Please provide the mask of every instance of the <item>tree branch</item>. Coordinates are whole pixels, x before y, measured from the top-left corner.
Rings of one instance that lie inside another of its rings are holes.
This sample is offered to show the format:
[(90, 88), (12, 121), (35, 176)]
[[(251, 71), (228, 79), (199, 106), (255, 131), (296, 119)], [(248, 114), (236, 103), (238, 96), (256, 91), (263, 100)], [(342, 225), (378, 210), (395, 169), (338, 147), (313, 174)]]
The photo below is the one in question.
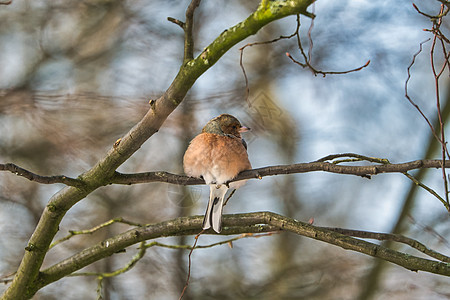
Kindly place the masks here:
[[(319, 70), (312, 66), (311, 62), (313, 43), (311, 36), (312, 29), (314, 25), (314, 19), (312, 19), (310, 27), (308, 31), (309, 47), (308, 53), (306, 54), (303, 48), (299, 32), (300, 28), (300, 17), (298, 14), (297, 19), (297, 29), (295, 35), (297, 38), (297, 44), (300, 51), (304, 59), (304, 63), (300, 62), (292, 57), (292, 55), (288, 52), (286, 52), (286, 56), (290, 59), (295, 63), (303, 68), (309, 68), (315, 76), (322, 74), (324, 78), (327, 75), (334, 75), (347, 74), (353, 72), (359, 71), (365, 68), (370, 64), (370, 59), (363, 65), (359, 67), (350, 70), (340, 71), (325, 71)], [(314, 4), (313, 6), (313, 13), (314, 11)]]
[(73, 230), (70, 230), (68, 235), (52, 243), (48, 248), (52, 248), (60, 243), (66, 241), (76, 235), (92, 234), (101, 229), (111, 225), (115, 223), (119, 223), (126, 224), (132, 226), (136, 226), (140, 227), (144, 225), (133, 222), (126, 220), (121, 217), (119, 217), (110, 220), (99, 225), (93, 228), (86, 230), (77, 231)]
[(5, 164), (0, 164), (0, 171), (9, 171), (19, 176), (25, 177), (27, 180), (34, 181), (38, 183), (46, 184), (50, 184), (61, 183), (70, 186), (79, 187), (83, 187), (83, 182), (80, 180), (68, 177), (63, 175), (51, 176), (44, 176), (36, 174), (11, 163)]
[(345, 229), (339, 228), (323, 227), (323, 228), (346, 235), (356, 237), (367, 239), (374, 239), (382, 241), (392, 241), (408, 245), (409, 246), (429, 256), (444, 262), (450, 263), (450, 257), (428, 248), (423, 244), (413, 239), (403, 236), (399, 234), (393, 234), (372, 232), (356, 230)]
[(192, 1), (186, 11), (186, 20), (185, 24), (183, 28), (185, 33), (184, 56), (184, 63), (186, 63), (194, 58), (194, 40), (193, 33), (194, 17), (193, 19), (195, 9), (199, 6), (201, 0), (192, 0)]
[[(404, 173), (413, 170), (423, 168), (439, 168), (443, 165), (441, 160), (418, 160), (409, 162), (394, 164), (382, 164), (362, 166), (339, 165), (332, 162), (318, 161), (307, 163), (301, 163), (289, 165), (283, 165), (271, 166), (243, 171), (235, 178), (229, 182), (247, 179), (261, 178), (267, 176), (271, 176), (283, 174), (305, 173), (310, 172), (321, 171), (340, 174), (344, 174), (360, 176), (368, 178), (372, 175), (376, 175), (382, 173)], [(128, 185), (141, 183), (160, 182), (164, 182), (172, 184), (185, 185), (196, 185), (205, 184), (203, 179), (174, 174), (163, 171), (158, 171), (154, 172), (149, 172), (126, 174), (117, 172), (111, 177), (110, 184), (123, 184)], [(450, 168), (450, 161), (445, 161), (445, 168)]]
[[(389, 235), (342, 229), (319, 227), (292, 219), (270, 212), (257, 212), (244, 214), (228, 215), (223, 216), (223, 229), (221, 235), (283, 231), (287, 231), (344, 248), (388, 261), (413, 271), (423, 271), (446, 276), (450, 276), (450, 263), (426, 259), (407, 254), (372, 243), (351, 237), (350, 235), (377, 239), (391, 238), (395, 235)], [(39, 289), (94, 262), (114, 254), (127, 247), (140, 242), (161, 237), (187, 235), (194, 235), (201, 230), (203, 216), (185, 217), (132, 229), (84, 250), (42, 271), (38, 277)], [(419, 242), (400, 236), (395, 236), (397, 240), (409, 244), (415, 241), (420, 249)], [(216, 234), (212, 231), (208, 230), (205, 234)], [(447, 262), (449, 257), (441, 256)], [(434, 252), (432, 256), (436, 257)]]
[(199, 5), (201, 0), (192, 0), (186, 11), (186, 21), (184, 22), (174, 18), (168, 16), (167, 20), (177, 25), (183, 29), (185, 37), (184, 38), (184, 57), (183, 62), (184, 64), (190, 61), (194, 58), (194, 43), (193, 30), (194, 18), (193, 18), (195, 10)]
[[(442, 160), (419, 160), (395, 164), (391, 163), (363, 166), (338, 165), (337, 163), (348, 162), (351, 161), (326, 162), (327, 158), (335, 157), (349, 156), (350, 153), (331, 155), (313, 162), (284, 165), (269, 166), (245, 171), (241, 172), (237, 177), (230, 181), (231, 182), (248, 179), (260, 179), (266, 176), (271, 176), (283, 174), (288, 174), (303, 173), (321, 171), (341, 174), (354, 175), (368, 178), (372, 175), (376, 175), (382, 173), (404, 173), (415, 169), (432, 168), (441, 168), (442, 164)], [(153, 172), (130, 173), (125, 173), (115, 172), (104, 185), (113, 184), (129, 185), (136, 184), (156, 182), (162, 182), (180, 185), (198, 185), (205, 184), (203, 179), (191, 177), (183, 175), (179, 175), (164, 171), (151, 171)], [(8, 163), (6, 164), (0, 164), (0, 171), (9, 171), (17, 175), (42, 184), (49, 184), (62, 183), (71, 186), (80, 187), (85, 186), (81, 180), (68, 177), (63, 175), (49, 176), (45, 176), (39, 175), (24, 169), (14, 164)], [(450, 169), (450, 161), (445, 161), (445, 167)]]
[[(411, 170), (425, 168), (448, 168), (450, 164), (449, 160), (444, 163), (440, 160), (418, 160), (405, 163), (393, 164), (386, 159), (376, 158), (350, 153), (344, 153), (342, 154), (335, 154), (324, 157), (314, 162), (288, 165), (270, 166), (241, 172), (237, 177), (229, 181), (230, 182), (255, 178), (261, 179), (265, 176), (323, 171), (333, 173), (355, 175), (370, 179), (372, 175), (376, 175), (382, 173), (401, 173), (416, 184), (424, 189), (438, 199), (449, 212), (450, 208), (447, 202), (435, 191), (419, 181), (407, 172)], [(150, 172), (127, 174), (117, 172), (103, 185), (112, 184), (123, 184), (128, 185), (141, 183), (160, 182), (182, 185), (196, 185), (205, 184), (204, 179), (169, 173), (164, 171), (158, 171), (154, 172)], [(23, 176), (29, 179), (48, 184), (66, 182), (73, 186), (84, 187), (81, 181), (63, 176), (40, 176), (12, 164), (0, 165), (0, 171), (4, 165), (4, 170), (10, 170), (18, 175)], [(376, 163), (375, 165), (363, 166), (358, 166), (342, 165), (342, 163), (357, 162), (362, 161)], [(344, 159), (335, 160), (335, 158), (348, 157)], [(50, 209), (57, 209), (51, 206)], [(20, 173), (16, 171), (20, 169)]]

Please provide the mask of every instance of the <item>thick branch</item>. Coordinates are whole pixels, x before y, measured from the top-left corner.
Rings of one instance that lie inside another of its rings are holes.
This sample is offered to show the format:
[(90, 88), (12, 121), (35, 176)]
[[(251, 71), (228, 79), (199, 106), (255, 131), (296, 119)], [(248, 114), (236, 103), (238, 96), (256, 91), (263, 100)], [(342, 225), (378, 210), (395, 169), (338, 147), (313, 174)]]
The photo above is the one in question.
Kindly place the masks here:
[[(333, 173), (355, 175), (365, 177), (382, 173), (404, 173), (413, 170), (423, 168), (439, 168), (443, 165), (441, 160), (418, 160), (409, 162), (396, 164), (389, 164), (362, 166), (339, 165), (334, 163), (318, 161), (314, 162), (289, 165), (282, 165), (265, 167), (241, 172), (236, 178), (229, 182), (247, 179), (260, 178), (267, 176), (283, 174), (287, 174), (302, 173), (318, 171), (323, 171)], [(110, 184), (131, 184), (155, 182), (163, 182), (182, 185), (195, 185), (204, 184), (204, 180), (200, 179), (161, 171), (149, 172), (129, 174), (125, 174), (117, 172), (111, 178)], [(445, 161), (445, 167), (450, 168), (450, 161)]]
[[(338, 229), (332, 229), (314, 226), (310, 224), (298, 221), (270, 212), (258, 212), (245, 214), (223, 215), (224, 228), (221, 234), (226, 235), (253, 232), (269, 232), (279, 230), (288, 231), (303, 236), (318, 240), (347, 249), (383, 259), (413, 271), (424, 271), (442, 275), (450, 276), (450, 264), (448, 263), (421, 258), (394, 250), (369, 242), (351, 237), (348, 235), (360, 235), (355, 231), (340, 233)], [(129, 246), (143, 241), (160, 237), (187, 235), (194, 235), (201, 231), (201, 227), (203, 216), (192, 216), (179, 218), (172, 220), (132, 229), (84, 250), (63, 261), (56, 264), (41, 272), (39, 278), (40, 288), (76, 271), (94, 262), (111, 255)], [(206, 233), (215, 234), (211, 230)], [(375, 236), (368, 236), (369, 239)]]

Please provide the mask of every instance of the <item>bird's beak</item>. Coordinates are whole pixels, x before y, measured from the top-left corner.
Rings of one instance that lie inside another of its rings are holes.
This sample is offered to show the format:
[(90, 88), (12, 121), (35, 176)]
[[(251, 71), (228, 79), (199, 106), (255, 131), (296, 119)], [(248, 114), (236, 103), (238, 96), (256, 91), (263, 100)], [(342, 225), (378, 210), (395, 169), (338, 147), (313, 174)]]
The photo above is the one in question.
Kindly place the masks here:
[(239, 131), (240, 133), (247, 132), (251, 130), (249, 127), (243, 126), (239, 129)]

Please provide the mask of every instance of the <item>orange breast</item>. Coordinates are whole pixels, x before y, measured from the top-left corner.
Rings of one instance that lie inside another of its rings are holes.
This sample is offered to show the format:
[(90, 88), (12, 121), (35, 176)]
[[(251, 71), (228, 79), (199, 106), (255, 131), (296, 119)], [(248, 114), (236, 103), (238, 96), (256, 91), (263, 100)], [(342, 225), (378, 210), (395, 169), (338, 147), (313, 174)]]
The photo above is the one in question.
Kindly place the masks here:
[(187, 175), (197, 177), (203, 176), (206, 179), (212, 177), (214, 182), (219, 184), (230, 180), (235, 177), (238, 173), (244, 170), (251, 169), (251, 165), (249, 161), (247, 151), (239, 138), (208, 133), (201, 133), (192, 140), (184, 156), (184, 170)]

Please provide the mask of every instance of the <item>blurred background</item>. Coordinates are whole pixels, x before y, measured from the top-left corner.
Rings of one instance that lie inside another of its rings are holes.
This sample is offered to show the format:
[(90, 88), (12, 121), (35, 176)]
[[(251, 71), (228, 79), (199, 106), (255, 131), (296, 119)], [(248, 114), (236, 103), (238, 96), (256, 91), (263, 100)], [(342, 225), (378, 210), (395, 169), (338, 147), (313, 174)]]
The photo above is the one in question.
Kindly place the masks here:
[[(239, 62), (239, 48), (250, 42), (265, 41), (295, 32), (296, 17), (292, 16), (271, 24), (230, 50), (198, 80), (186, 98), (155, 135), (118, 170), (123, 172), (166, 171), (182, 174), (182, 157), (189, 142), (208, 120), (222, 113), (232, 113), (253, 130), (245, 135), (253, 167), (313, 161), (329, 154), (350, 152), (402, 162), (426, 158), (442, 158), (426, 122), (404, 96), (408, 67), (421, 42), (433, 36), (423, 28), (431, 28), (430, 20), (416, 12), (411, 1), (341, 1), (319, 0), (315, 5), (316, 16), (311, 34), (313, 45), (311, 62), (318, 70), (343, 71), (363, 66), (370, 58), (370, 66), (360, 71), (344, 75), (317, 76), (293, 63), (284, 53), (288, 52), (299, 61), (301, 57), (295, 38), (266, 45), (246, 47), (242, 61), (248, 77), (250, 92), (246, 101), (245, 82)], [(11, 162), (41, 175), (64, 175), (74, 177), (87, 170), (149, 110), (148, 100), (158, 98), (172, 82), (182, 61), (183, 33), (179, 27), (167, 21), (167, 16), (183, 20), (188, 1), (126, 1), (116, 0), (14, 1), (0, 10), (0, 163)], [(226, 245), (193, 251), (190, 285), (185, 299), (444, 299), (450, 296), (449, 279), (441, 276), (408, 270), (313, 240), (285, 233), (268, 237), (240, 239), (230, 248)], [(381, 174), (370, 179), (317, 172), (251, 180), (234, 195), (223, 211), (228, 214), (270, 210), (306, 222), (313, 217), (315, 225), (385, 232), (398, 232), (418, 240), (435, 250), (449, 254), (449, 215), (441, 203), (431, 195), (417, 188), (402, 174)], [(63, 220), (57, 238), (67, 235), (69, 230), (88, 229), (117, 216), (143, 224), (204, 213), (208, 196), (208, 186), (184, 187), (159, 183), (130, 186), (109, 186), (99, 189), (73, 207)], [(40, 185), (6, 172), (0, 172), (0, 277), (16, 271), (27, 242), (48, 200), (63, 185)], [(177, 299), (187, 277), (188, 251), (152, 247), (135, 267), (126, 273), (103, 281), (103, 299)], [(246, 18), (258, 5), (258, 1), (211, 1), (203, 1), (195, 13), (196, 56), (223, 31)], [(411, 69), (408, 93), (433, 123), (437, 118), (434, 78), (431, 72), (429, 40)], [(40, 290), (34, 299), (97, 299), (97, 282), (91, 277), (68, 277)], [(48, 266), (106, 238), (127, 230), (129, 226), (117, 223), (92, 235), (76, 237), (51, 249), (43, 265)], [(112, 271), (125, 265), (137, 251), (137, 245), (88, 267), (84, 271)], [(411, 172), (443, 196), (441, 170)], [(442, 106), (446, 117), (449, 82), (447, 70), (439, 83)], [(308, 36), (311, 19), (301, 16), (301, 36), (305, 51), (310, 47)], [(418, 8), (430, 14), (439, 14), (439, 1), (417, 1)], [(193, 244), (191, 237), (159, 239), (168, 244)], [(225, 237), (202, 236), (198, 242), (203, 245), (226, 239)], [(435, 60), (439, 70), (445, 60), (437, 50)], [(393, 245), (397, 249), (420, 255), (399, 245)], [(448, 34), (448, 22), (440, 28)], [(0, 285), (1, 293), (8, 285)]]

